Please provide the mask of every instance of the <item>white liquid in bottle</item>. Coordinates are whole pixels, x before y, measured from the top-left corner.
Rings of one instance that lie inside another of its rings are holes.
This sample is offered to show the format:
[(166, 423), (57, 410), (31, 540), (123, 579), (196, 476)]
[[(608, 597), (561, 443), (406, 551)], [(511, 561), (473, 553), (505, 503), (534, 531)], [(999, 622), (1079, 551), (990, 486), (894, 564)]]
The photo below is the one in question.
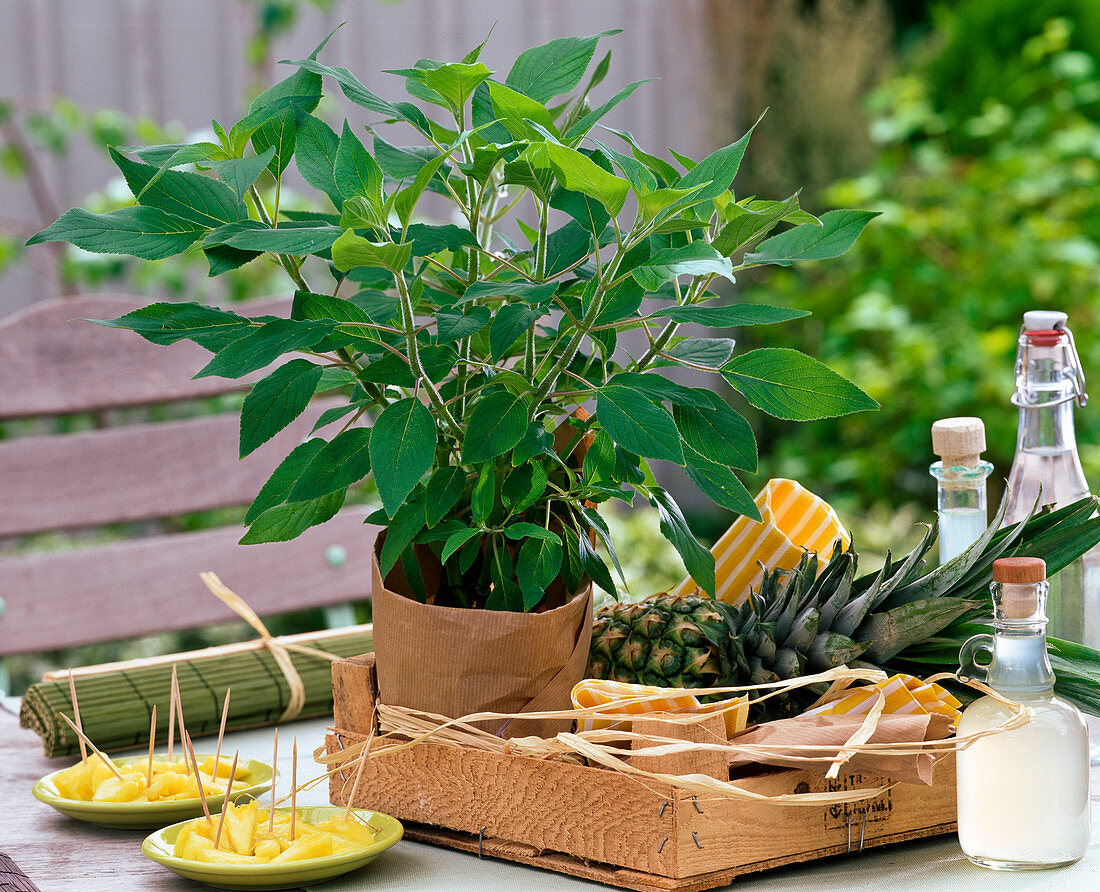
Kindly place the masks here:
[[(1064, 866), (1080, 859), (1088, 848), (1091, 820), (1088, 731), (1076, 708), (1053, 695), (1054, 678), (1046, 652), (1044, 604), (1047, 590), (1044, 562), (1036, 558), (1012, 558), (994, 562), (995, 636), (977, 635), (965, 644), (960, 655), (960, 676), (982, 679), (1004, 697), (1021, 702), (1033, 712), (1030, 723), (979, 739), (957, 754), (959, 843), (969, 860), (982, 866), (1006, 870), (1030, 870)], [(1010, 707), (987, 695), (967, 707), (958, 726), (959, 738), (999, 726), (1011, 715)], [(992, 655), (987, 668), (974, 658), (979, 651)]]
[(939, 527), (940, 563), (945, 563), (955, 557), (980, 538), (988, 524), (986, 508), (953, 508), (939, 511)]

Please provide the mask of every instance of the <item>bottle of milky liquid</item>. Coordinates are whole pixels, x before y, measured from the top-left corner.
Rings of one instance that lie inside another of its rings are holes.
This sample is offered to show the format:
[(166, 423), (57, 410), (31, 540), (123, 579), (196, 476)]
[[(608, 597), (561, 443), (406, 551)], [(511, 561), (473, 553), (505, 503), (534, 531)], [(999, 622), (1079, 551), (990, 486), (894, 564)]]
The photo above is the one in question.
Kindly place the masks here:
[(931, 428), (933, 451), (941, 459), (930, 466), (930, 473), (937, 481), (938, 534), (940, 563), (945, 563), (965, 550), (978, 539), (987, 527), (986, 479), (993, 470), (992, 464), (980, 458), (986, 447), (984, 425), (981, 419), (973, 417), (957, 417), (937, 420)]
[[(1088, 848), (1091, 819), (1087, 728), (1078, 710), (1053, 694), (1054, 677), (1047, 655), (1045, 634), (1047, 586), (1044, 561), (1037, 558), (1020, 557), (997, 560), (993, 565), (994, 635), (978, 635), (965, 642), (960, 654), (959, 678), (981, 680), (1007, 699), (1018, 701), (1031, 709), (1032, 720), (1022, 727), (981, 738), (957, 754), (958, 834), (963, 853), (975, 864), (1002, 870), (1030, 870), (1063, 866), (1079, 860)], [(998, 726), (1011, 715), (1009, 708), (988, 695), (966, 707), (958, 727), (959, 738)]]

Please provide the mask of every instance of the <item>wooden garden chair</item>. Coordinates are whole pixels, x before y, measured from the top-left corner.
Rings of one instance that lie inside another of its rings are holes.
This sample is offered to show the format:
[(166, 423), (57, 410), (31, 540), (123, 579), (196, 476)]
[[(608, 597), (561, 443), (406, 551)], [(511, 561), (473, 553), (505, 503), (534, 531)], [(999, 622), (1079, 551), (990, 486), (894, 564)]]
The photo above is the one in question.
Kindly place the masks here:
[[(7, 436), (0, 440), (0, 542), (55, 531), (84, 531), (116, 524), (162, 529), (161, 519), (249, 504), (280, 460), (307, 435), (324, 405), (319, 405), (244, 460), (238, 460), (239, 415), (234, 410), (205, 415), (186, 403), (239, 391), (242, 382), (212, 377), (190, 380), (211, 354), (189, 342), (157, 347), (129, 331), (108, 329), (78, 319), (112, 319), (147, 302), (127, 296), (101, 295), (45, 301), (0, 320), (0, 422)], [(291, 542), (240, 546), (243, 527), (234, 526), (191, 532), (162, 532), (82, 547), (0, 550), (0, 657), (182, 629), (231, 619), (232, 613), (202, 585), (198, 573), (212, 569), (262, 616), (301, 609), (343, 604), (370, 596), (370, 549), (376, 529), (363, 524), (365, 510), (350, 508)], [(83, 413), (113, 423), (73, 433), (42, 433), (47, 426), (23, 419), (56, 419)], [(128, 410), (159, 405), (169, 420), (125, 423)], [(246, 306), (245, 312), (287, 315), (289, 300)]]

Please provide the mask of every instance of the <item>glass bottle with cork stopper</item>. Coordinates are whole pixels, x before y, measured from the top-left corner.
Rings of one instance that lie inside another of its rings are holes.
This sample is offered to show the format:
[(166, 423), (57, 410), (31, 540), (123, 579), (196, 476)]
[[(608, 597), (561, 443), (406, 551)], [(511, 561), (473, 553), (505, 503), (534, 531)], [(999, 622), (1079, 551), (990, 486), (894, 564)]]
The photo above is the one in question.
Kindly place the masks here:
[[(1005, 698), (1020, 702), (1030, 709), (1030, 721), (1021, 727), (980, 738), (957, 754), (959, 841), (967, 858), (978, 865), (1005, 870), (1030, 870), (1064, 866), (1081, 858), (1088, 847), (1091, 821), (1087, 727), (1076, 708), (1053, 695), (1054, 675), (1047, 655), (1045, 603), (1048, 589), (1043, 559), (1018, 557), (996, 560), (993, 565), (994, 635), (978, 635), (966, 641), (960, 653), (959, 679), (982, 681)], [(957, 731), (960, 737), (999, 727), (1011, 714), (1009, 707), (995, 698), (985, 695), (965, 709)]]
[(974, 417), (955, 417), (936, 421), (931, 428), (933, 452), (941, 459), (930, 466), (930, 473), (937, 481), (937, 496), (940, 564), (945, 563), (962, 552), (980, 537), (987, 525), (986, 479), (993, 470), (992, 464), (980, 458), (986, 447), (984, 425), (981, 419)]

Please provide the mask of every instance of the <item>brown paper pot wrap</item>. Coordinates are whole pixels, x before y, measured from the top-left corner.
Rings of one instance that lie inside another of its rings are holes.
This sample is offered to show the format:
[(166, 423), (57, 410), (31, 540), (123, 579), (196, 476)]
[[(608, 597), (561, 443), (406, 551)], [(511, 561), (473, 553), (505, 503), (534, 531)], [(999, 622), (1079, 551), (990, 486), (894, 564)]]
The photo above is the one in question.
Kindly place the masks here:
[[(539, 614), (445, 607), (422, 603), (409, 596), (401, 573), (392, 571), (383, 583), (378, 560), (378, 544), (372, 565), (372, 604), (379, 698), (382, 703), (435, 713), (454, 718), (479, 712), (513, 713), (571, 709), (571, 688), (584, 677), (590, 643), (592, 619), (592, 592), (590, 584), (563, 605)], [(570, 729), (571, 721), (511, 720), (505, 723), (481, 723), (485, 730), (508, 737), (537, 736), (546, 738)]]

